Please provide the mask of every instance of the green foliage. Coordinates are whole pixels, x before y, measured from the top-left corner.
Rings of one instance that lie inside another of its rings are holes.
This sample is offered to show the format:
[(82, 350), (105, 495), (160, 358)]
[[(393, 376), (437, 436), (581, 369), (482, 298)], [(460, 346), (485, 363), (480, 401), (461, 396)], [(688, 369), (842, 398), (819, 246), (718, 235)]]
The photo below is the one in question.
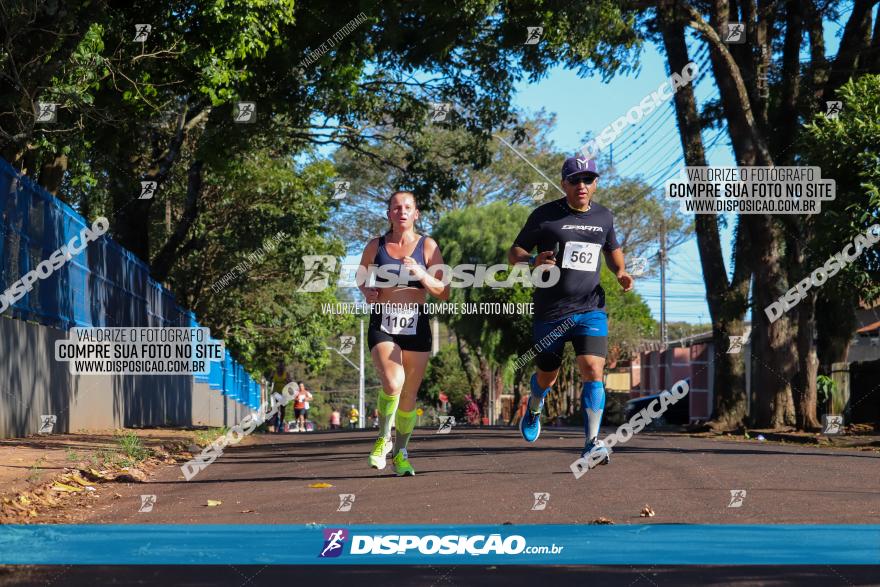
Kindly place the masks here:
[[(495, 202), (484, 206), (467, 208), (450, 212), (437, 223), (433, 235), (440, 245), (446, 263), (451, 266), (462, 264), (506, 264), (507, 252), (528, 215), (528, 210), (521, 206), (511, 206), (503, 202)], [(531, 343), (531, 314), (516, 315), (480, 313), (475, 315), (469, 314), (447, 315), (442, 318), (458, 336), (462, 337), (471, 347), (478, 348), (497, 365), (526, 350)], [(511, 303), (530, 303), (532, 291), (520, 285), (509, 288), (494, 289), (485, 284), (484, 287), (452, 288), (449, 302), (477, 303), (504, 302)], [(501, 281), (507, 278), (506, 272), (498, 272), (497, 279)]]
[(204, 207), (192, 235), (200, 247), (181, 257), (168, 280), (182, 303), (194, 309), (203, 324), (227, 341), (228, 348), (255, 373), (271, 373), (281, 363), (287, 364), (296, 358), (317, 368), (327, 360), (323, 342), (330, 334), (344, 326), (346, 318), (322, 314), (319, 304), (337, 301), (332, 291), (303, 293), (295, 291), (303, 279), (303, 255), (342, 255), (341, 244), (326, 233), (328, 179), (333, 171), (324, 161), (297, 166), (291, 160), (274, 158), (267, 152), (256, 152), (217, 164), (209, 170)]
[(145, 459), (150, 455), (150, 450), (143, 446), (139, 437), (133, 431), (125, 431), (117, 435), (118, 452), (125, 456), (121, 457), (121, 461), (124, 466), (131, 466)]
[(427, 405), (433, 405), (439, 403), (439, 396), (441, 392), (447, 395), (450, 405), (450, 414), (455, 416), (457, 420), (464, 418), (469, 386), (467, 378), (455, 345), (443, 345), (437, 355), (430, 358), (422, 386), (419, 391), (419, 400)]
[(824, 407), (833, 396), (836, 390), (836, 386), (835, 383), (831, 377), (824, 375), (819, 375), (816, 381), (818, 404), (820, 408)]
[(654, 330), (656, 323), (652, 317), (649, 306), (636, 291), (624, 292), (613, 274), (603, 265), (602, 271), (600, 275), (600, 284), (605, 292), (606, 304), (606, 310), (608, 314), (609, 341), (609, 348), (608, 359), (609, 363), (619, 360), (631, 358), (640, 343)]
[[(0, 147), (6, 157), (34, 178), (43, 163), (64, 154), (67, 168), (57, 194), (86, 216), (108, 215), (115, 238), (153, 266), (154, 274), (171, 288), (181, 305), (191, 308), (253, 374), (273, 372), (279, 363), (293, 362), (312, 373), (329, 364), (324, 343), (352, 325), (351, 319), (323, 316), (319, 304), (336, 300), (335, 292), (298, 293), (304, 254), (343, 255), (347, 234), (327, 230), (330, 182), (338, 174), (328, 163), (313, 161), (315, 146), (346, 145), (361, 158), (355, 164), (399, 169), (395, 183), (419, 190), (431, 225), (462, 189), (487, 202), (502, 197), (504, 173), (466, 178), (461, 170), (509, 165), (515, 157), (493, 139), (488, 129), (500, 129), (546, 169), (558, 154), (540, 138), (527, 140), (525, 134), (545, 132), (546, 121), (517, 120), (509, 111), (513, 88), (523, 75), (539, 76), (556, 62), (605, 75), (633, 67), (640, 41), (630, 19), (610, 0), (563, 8), (544, 2), (516, 2), (508, 6), (471, 0), (453, 6), (424, 1), (379, 4), (364, 9), (367, 19), (318, 60), (303, 67), (303, 59), (362, 11), (361, 3), (311, 2), (306, 7), (289, 0), (211, 0), (197, 6), (173, 1), (119, 5), (111, 11), (96, 3), (19, 3), (3, 15), (9, 36), (0, 53), (0, 62), (16, 65), (16, 84), (0, 89)], [(280, 230), (290, 236), (274, 252), (217, 292), (210, 288)], [(517, 316), (515, 339), (501, 338), (506, 324), (493, 322), (483, 343), (509, 357), (526, 326)], [(32, 102), (47, 99), (62, 104), (58, 125), (34, 126)], [(256, 100), (259, 121), (252, 125), (232, 124), (232, 107), (236, 100)], [(429, 101), (453, 101), (456, 111), (445, 123), (425, 126)], [(547, 35), (540, 52), (523, 46), (525, 26), (534, 26), (535, 13), (540, 15)], [(154, 200), (134, 201), (141, 178), (158, 176), (160, 185)], [(528, 291), (482, 291), (485, 301), (526, 299)], [(133, 22), (153, 25), (147, 43), (133, 43)], [(520, 198), (527, 180), (542, 181), (519, 162)], [(500, 235), (492, 257), (502, 262), (510, 235)], [(202, 183), (194, 205), (188, 187)]]
[[(804, 164), (821, 166), (823, 177), (835, 178), (836, 184), (836, 200), (822, 202), (822, 214), (810, 217), (815, 224), (816, 237), (810, 244), (811, 262), (816, 265), (823, 263), (829, 256), (840, 251), (842, 245), (880, 220), (880, 88), (880, 75), (865, 75), (850, 80), (840, 88), (837, 98), (844, 102), (843, 109), (836, 120), (821, 115), (809, 124), (803, 138)], [(849, 295), (855, 291), (867, 303), (880, 297), (880, 251), (876, 248), (868, 248), (857, 261), (823, 285), (822, 295)]]
[(210, 444), (219, 438), (225, 435), (227, 431), (227, 427), (213, 427), (215, 428), (201, 429), (194, 432), (194, 442), (199, 446), (204, 447)]
[(29, 468), (29, 473), (25, 480), (31, 483), (36, 483), (40, 479), (41, 473), (41, 468), (43, 464), (47, 461), (47, 457), (39, 457)]

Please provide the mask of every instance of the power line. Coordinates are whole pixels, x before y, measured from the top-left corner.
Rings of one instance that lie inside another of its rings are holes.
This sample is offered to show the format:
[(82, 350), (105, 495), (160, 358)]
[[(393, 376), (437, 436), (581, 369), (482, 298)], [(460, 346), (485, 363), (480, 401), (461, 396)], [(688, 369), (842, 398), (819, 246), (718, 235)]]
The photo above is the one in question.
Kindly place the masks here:
[[(615, 142), (619, 144), (623, 144), (622, 151), (627, 154), (618, 160), (622, 163), (630, 156), (663, 126), (667, 120), (675, 114), (671, 99), (666, 104), (666, 108), (657, 108), (638, 124), (628, 126)], [(692, 83), (695, 89), (705, 76), (707, 71), (704, 66), (708, 63), (708, 48), (705, 49), (706, 58), (701, 62), (697, 64), (700, 72)], [(656, 127), (657, 129), (646, 138), (646, 134)], [(653, 120), (649, 126), (644, 125), (653, 118)], [(703, 57), (698, 55), (693, 59), (697, 60)], [(639, 145), (634, 144), (644, 137)], [(657, 117), (661, 112), (665, 115)]]
[[(684, 159), (684, 154), (680, 152), (681, 146), (679, 142), (674, 141), (669, 149), (668, 149), (663, 153), (663, 157), (668, 157), (673, 153), (677, 151), (681, 153), (678, 158), (674, 161), (672, 165), (667, 166), (668, 169)], [(635, 168), (648, 162), (655, 158), (659, 153), (660, 151), (656, 151), (647, 150), (646, 155), (642, 157), (635, 162), (631, 162), (630, 165)], [(708, 151), (708, 147), (704, 150)]]

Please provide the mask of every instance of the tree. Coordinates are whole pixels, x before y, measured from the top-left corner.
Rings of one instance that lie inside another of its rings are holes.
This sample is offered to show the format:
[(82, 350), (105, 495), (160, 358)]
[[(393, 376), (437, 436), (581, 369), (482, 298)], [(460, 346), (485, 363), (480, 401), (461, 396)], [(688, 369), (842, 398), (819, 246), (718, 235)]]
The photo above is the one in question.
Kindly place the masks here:
[(258, 152), (233, 160), (207, 163), (209, 170), (202, 190), (205, 195), (197, 221), (191, 230), (180, 259), (167, 279), (181, 304), (192, 309), (203, 324), (210, 327), (251, 370), (271, 374), (279, 364), (288, 364), (295, 359), (317, 366), (326, 361), (324, 340), (337, 330), (344, 328), (350, 318), (322, 313), (320, 304), (337, 301), (332, 289), (316, 294), (297, 292), (295, 287), (303, 281), (302, 256), (319, 250), (338, 255), (342, 254), (341, 244), (328, 234), (324, 225), (328, 216), (328, 184), (332, 169), (325, 163), (299, 165), (266, 152)]
[(466, 398), (469, 394), (470, 386), (457, 350), (454, 345), (442, 345), (437, 355), (430, 359), (419, 395), (419, 399), (424, 403), (432, 405), (438, 403), (440, 394), (444, 393), (448, 398), (451, 408), (450, 414), (463, 421), (465, 414)]
[[(729, 279), (723, 258), (717, 217), (710, 215), (696, 215), (695, 229), (712, 325), (713, 341), (717, 349), (725, 348), (731, 335), (742, 335), (751, 273), (747, 233), (741, 226), (737, 227), (734, 248), (734, 273)], [(712, 426), (721, 429), (729, 429), (741, 425), (745, 419), (747, 407), (744, 363), (733, 354), (719, 353), (714, 363), (714, 380), (726, 383), (715, 387)], [(705, 166), (706, 162), (701, 133), (703, 125), (696, 108), (696, 100), (691, 86), (687, 85), (675, 93), (674, 100), (685, 163), (690, 166)], [(672, 4), (657, 5), (657, 20), (670, 71), (681, 71), (690, 60), (685, 39), (685, 22)]]
[[(404, 147), (389, 143), (377, 146), (375, 152), (379, 157), (395, 162), (392, 166), (378, 167), (359, 153), (343, 147), (334, 153), (334, 163), (340, 179), (350, 181), (351, 191), (332, 218), (333, 231), (349, 242), (363, 243), (386, 230), (385, 212), (388, 198), (396, 189), (414, 189), (422, 215), (420, 230), (430, 232), (447, 213), (497, 202), (509, 205), (535, 206), (560, 197), (560, 193), (551, 182), (559, 183), (559, 169), (566, 156), (557, 150), (549, 137), (556, 118), (541, 111), (531, 116), (518, 114), (517, 127), (495, 133), (527, 158), (527, 163), (499, 139), (488, 145), (489, 159), (485, 166), (460, 155), (468, 152), (468, 135), (465, 130), (428, 125), (421, 129), (418, 143), (421, 156), (436, 169), (432, 172), (456, 181), (448, 193), (440, 194), (417, 188), (421, 171), (410, 166), (413, 154)], [(613, 211), (619, 241), (628, 256), (644, 256), (657, 245), (657, 226), (665, 222), (668, 246), (674, 246), (690, 238), (692, 231), (674, 205), (656, 196), (644, 182), (637, 178), (621, 178), (612, 171), (603, 171), (596, 200)], [(649, 275), (656, 271), (655, 263), (647, 270)], [(543, 191), (533, 192), (534, 183)], [(552, 181), (548, 181), (532, 165), (536, 167)]]
[[(117, 240), (153, 267), (161, 280), (172, 267), (188, 230), (195, 222), (206, 159), (234, 158), (237, 154), (271, 145), (293, 157), (316, 145), (343, 145), (377, 160), (362, 144), (392, 140), (405, 143), (411, 130), (421, 127), (428, 114), (430, 98), (455, 100), (459, 122), (484, 144), (487, 139), (479, 125), (492, 126), (505, 119), (514, 73), (500, 66), (506, 55), (458, 54), (454, 64), (445, 59), (460, 35), (474, 36), (476, 24), (458, 10), (437, 9), (430, 3), (409, 3), (406, 8), (377, 6), (375, 15), (362, 14), (358, 3), (319, 2), (300, 7), (289, 0), (274, 2), (252, 0), (230, 3), (219, 1), (196, 5), (170, 1), (116, 11), (101, 1), (88, 10), (62, 10), (21, 2), (12, 3), (2, 57), (12, 81), (0, 94), (4, 109), (0, 149), (13, 164), (44, 183), (60, 182), (66, 169), (88, 170), (88, 187), (59, 197), (80, 196), (82, 209), (107, 211)], [(60, 125), (34, 125), (34, 106), (39, 99), (60, 103)], [(166, 192), (173, 174), (192, 178), (178, 215), (172, 214), (174, 196)], [(158, 246), (151, 242), (147, 220), (159, 216), (178, 224)], [(233, 123), (236, 102), (258, 97), (256, 124)], [(144, 43), (133, 42), (134, 23), (144, 20), (143, 13), (150, 14), (152, 30)], [(438, 29), (458, 32), (426, 39), (420, 23), (427, 17), (434, 18)], [(398, 133), (373, 137), (365, 128), (388, 119)], [(401, 50), (400, 44), (416, 31), (418, 40), (430, 42), (430, 50)], [(140, 199), (141, 181), (157, 182), (157, 197)], [(430, 79), (415, 82), (409, 72), (420, 67)], [(75, 26), (52, 23), (52, 19), (74, 18)], [(390, 19), (396, 24), (387, 28), (372, 25)], [(164, 212), (154, 208), (161, 197), (166, 205)], [(52, 67), (34, 66), (49, 61)]]
[[(836, 178), (836, 198), (831, 206), (820, 215), (810, 218), (815, 234), (839, 234), (840, 241), (818, 239), (810, 246), (808, 262), (812, 266), (818, 266), (842, 248), (839, 242), (848, 242), (871, 225), (880, 221), (880, 164), (877, 146), (880, 142), (880, 75), (866, 75), (858, 79), (851, 80), (839, 88), (837, 96), (846, 105), (836, 120), (821, 116), (816, 117), (807, 127), (803, 138), (804, 164), (820, 166), (824, 173)], [(858, 327), (854, 312), (859, 303), (872, 304), (880, 295), (880, 261), (875, 247), (865, 251), (859, 259), (826, 283), (817, 293), (818, 353), (821, 370), (828, 374), (833, 363), (845, 361), (854, 330)]]
[[(432, 101), (453, 101), (456, 109), (447, 126), (465, 128), (468, 149), (458, 152), (462, 159), (483, 160), (491, 137), (485, 130), (508, 122), (509, 97), (520, 72), (509, 59), (523, 47), (511, 32), (502, 47), (483, 44), (495, 34), (483, 25), (495, 8), (468, 1), (466, 9), (425, 2), (378, 6), (361, 20), (360, 3), (314, 2), (306, 6), (260, 0), (229, 3), (221, 0), (207, 3), (167, 2), (122, 5), (100, 1), (72, 7), (18, 2), (3, 5), (3, 80), (0, 92), (0, 149), (11, 163), (87, 215), (108, 214), (115, 239), (149, 264), (156, 279), (169, 282), (181, 299), (196, 308), (204, 322), (230, 338), (230, 346), (245, 355), (252, 369), (269, 372), (292, 351), (306, 361), (320, 361), (323, 350), (315, 344), (330, 328), (313, 309), (331, 293), (297, 296), (276, 279), (285, 269), (296, 276), (293, 260), (298, 253), (340, 252), (328, 238), (317, 239), (309, 251), (300, 231), (313, 231), (319, 197), (291, 203), (277, 184), (267, 191), (273, 198), (249, 195), (247, 190), (287, 172), (271, 159), (309, 158), (315, 146), (342, 145), (370, 160), (388, 163), (372, 151), (389, 140), (410, 147), (414, 180), (426, 189), (446, 186), (449, 180), (419, 156), (427, 147), (418, 141)], [(268, 232), (253, 226), (264, 221), (296, 232), (295, 244), (259, 271), (259, 286), (234, 286), (216, 299), (207, 299), (205, 291)], [(59, 124), (36, 126), (34, 108), (39, 100), (59, 103)], [(258, 96), (255, 124), (233, 123), (237, 103)], [(133, 42), (134, 25), (143, 21), (148, 13), (152, 30), (144, 43)], [(143, 180), (157, 184), (154, 198), (139, 198)], [(328, 52), (322, 46), (344, 26), (347, 35)], [(622, 45), (607, 45), (597, 52), (605, 56), (620, 55)], [(309, 196), (325, 179), (305, 176)], [(230, 237), (221, 227), (229, 220), (240, 231)], [(209, 200), (224, 191), (239, 200)], [(379, 135), (369, 132), (378, 125), (392, 130)], [(427, 18), (436, 26), (427, 32), (423, 25)], [(284, 207), (307, 204), (303, 211)]]
[[(880, 27), (870, 37), (872, 0), (856, 1), (843, 33), (838, 54), (830, 64), (825, 58), (823, 20), (836, 14), (840, 2), (785, 2), (775, 11), (771, 5), (751, 2), (697, 4), (679, 0), (658, 0), (642, 17), (660, 34), (671, 71), (679, 71), (689, 60), (683, 29), (692, 28), (709, 48), (710, 62), (720, 94), (720, 109), (709, 108), (704, 113), (718, 110), (726, 123), (738, 165), (790, 165), (798, 160), (796, 143), (800, 130), (799, 120), (824, 108), (824, 100), (860, 69), (878, 67), (874, 51), (880, 39)], [(772, 218), (766, 215), (741, 215), (734, 248), (735, 264), (732, 280), (728, 278), (718, 244), (716, 221), (698, 217), (696, 225), (716, 348), (724, 348), (726, 334), (741, 334), (745, 298), (752, 275), (753, 344), (755, 395), (753, 418), (757, 426), (777, 426), (794, 421), (794, 412), (801, 427), (813, 429), (816, 419), (806, 407), (815, 404), (815, 351), (811, 335), (815, 312), (813, 295), (799, 304), (797, 310), (772, 323), (764, 319), (763, 308), (783, 294), (807, 269), (806, 251), (816, 236), (802, 217)], [(722, 428), (741, 424), (745, 415), (745, 399), (741, 365), (726, 357), (716, 363), (715, 381), (731, 381), (731, 387), (716, 394), (714, 424)], [(707, 119), (699, 116), (691, 87), (682, 88), (675, 96), (675, 105), (686, 164), (705, 165), (700, 129)], [(745, 22), (748, 44), (728, 46), (721, 37), (729, 22)], [(810, 57), (803, 66), (799, 57), (804, 35), (809, 39)], [(769, 71), (768, 92), (763, 92), (756, 81), (764, 71)], [(793, 385), (798, 387), (799, 400), (795, 405), (790, 394)], [(644, 11), (644, 5), (632, 5), (633, 10)]]

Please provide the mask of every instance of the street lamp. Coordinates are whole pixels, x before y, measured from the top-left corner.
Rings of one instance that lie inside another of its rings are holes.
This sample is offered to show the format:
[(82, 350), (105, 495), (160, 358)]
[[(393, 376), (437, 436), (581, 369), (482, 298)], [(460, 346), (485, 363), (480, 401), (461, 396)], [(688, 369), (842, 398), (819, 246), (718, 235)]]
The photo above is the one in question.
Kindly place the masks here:
[(360, 319), (359, 354), (359, 366), (350, 360), (346, 355), (350, 353), (352, 345), (346, 339), (350, 337), (342, 337), (341, 344), (341, 349), (329, 346), (325, 346), (326, 350), (333, 350), (349, 363), (353, 367), (359, 372), (359, 400), (358, 404), (359, 418), (359, 428), (365, 428), (365, 386), (364, 363), (364, 321)]

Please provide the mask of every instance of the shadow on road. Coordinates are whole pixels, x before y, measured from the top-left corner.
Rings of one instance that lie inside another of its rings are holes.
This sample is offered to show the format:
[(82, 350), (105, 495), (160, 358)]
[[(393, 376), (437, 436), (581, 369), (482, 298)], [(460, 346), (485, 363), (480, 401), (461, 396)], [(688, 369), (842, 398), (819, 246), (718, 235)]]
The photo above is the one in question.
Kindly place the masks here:
[(401, 587), (435, 585), (474, 585), (507, 587), (537, 580), (563, 586), (619, 587), (634, 586), (719, 586), (750, 587), (770, 585), (822, 586), (842, 584), (851, 586), (876, 585), (877, 566), (745, 566), (733, 567), (703, 566), (678, 567), (664, 566), (539, 566), (360, 566), (330, 567), (322, 565), (308, 566), (274, 566), (226, 565), (222, 566), (74, 566), (10, 567), (0, 568), (0, 587), (16, 585), (57, 585), (91, 587), (95, 585), (137, 586), (146, 585), (213, 586), (270, 585), (294, 581), (301, 585), (319, 585), (348, 584), (361, 586), (376, 585)]

